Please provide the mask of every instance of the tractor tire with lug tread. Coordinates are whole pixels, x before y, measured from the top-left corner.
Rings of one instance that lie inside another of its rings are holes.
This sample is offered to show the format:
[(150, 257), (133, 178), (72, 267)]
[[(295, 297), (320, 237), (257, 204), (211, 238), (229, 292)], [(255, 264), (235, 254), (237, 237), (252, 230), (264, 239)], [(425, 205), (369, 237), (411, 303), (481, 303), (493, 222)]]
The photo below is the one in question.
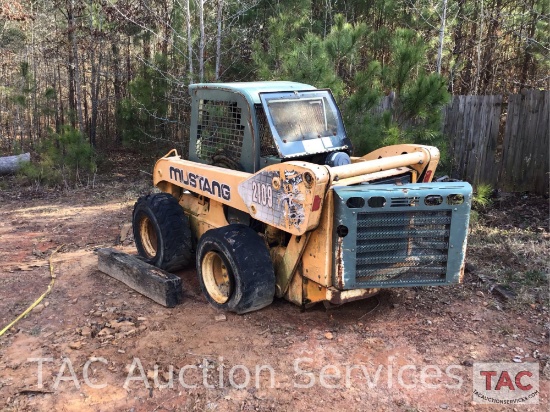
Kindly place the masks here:
[(171, 195), (167, 193), (158, 193), (140, 197), (134, 206), (133, 215), (133, 232), (136, 245), (139, 255), (143, 257), (146, 262), (167, 271), (174, 271), (189, 265), (193, 260), (193, 242), (189, 222), (177, 200)]
[(261, 309), (272, 303), (275, 292), (275, 276), (271, 258), (262, 238), (253, 230), (245, 225), (237, 224), (233, 224), (205, 232), (199, 241), (196, 254), (198, 275), (200, 286), (207, 300), (216, 308), (241, 314)]

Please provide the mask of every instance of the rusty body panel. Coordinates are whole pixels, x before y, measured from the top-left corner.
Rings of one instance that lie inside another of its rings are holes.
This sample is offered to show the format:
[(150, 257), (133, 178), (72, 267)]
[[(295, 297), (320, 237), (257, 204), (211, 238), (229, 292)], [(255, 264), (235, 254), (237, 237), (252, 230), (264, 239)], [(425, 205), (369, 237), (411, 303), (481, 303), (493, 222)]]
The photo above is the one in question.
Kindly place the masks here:
[(189, 193), (185, 193), (180, 197), (179, 202), (189, 219), (192, 230), (196, 241), (208, 230), (225, 226), (229, 224), (226, 219), (224, 213), (223, 204), (203, 197), (199, 197)]
[(317, 227), (322, 210), (326, 189), (329, 179), (329, 173), (325, 166), (302, 162), (287, 162), (266, 167), (239, 184), (238, 191), (250, 215), (256, 219), (292, 234), (300, 236)]
[(288, 289), (291, 282), (295, 276), (299, 264), (309, 239), (310, 233), (305, 234), (307, 235), (301, 236), (293, 235), (290, 240), (280, 261), (275, 263), (275, 272), (277, 281), (276, 286), (276, 295), (280, 297), (284, 296)]
[(333, 191), (329, 190), (325, 196), (324, 207), (320, 219), (319, 226), (312, 233), (303, 255), (302, 260), (304, 269), (303, 276), (325, 287), (332, 286), (331, 272), (332, 274), (332, 241), (333, 219), (333, 212), (334, 208), (333, 201)]

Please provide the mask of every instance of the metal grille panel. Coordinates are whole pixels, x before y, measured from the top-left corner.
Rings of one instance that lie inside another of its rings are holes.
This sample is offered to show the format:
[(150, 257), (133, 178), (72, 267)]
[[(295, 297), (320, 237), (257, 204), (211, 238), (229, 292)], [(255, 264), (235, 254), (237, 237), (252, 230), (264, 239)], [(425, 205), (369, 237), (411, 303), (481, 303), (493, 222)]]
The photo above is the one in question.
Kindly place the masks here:
[(230, 159), (239, 161), (241, 157), (242, 146), (244, 134), (244, 127), (241, 123), (241, 110), (235, 102), (211, 100), (201, 100), (199, 104), (198, 113), (197, 156), (202, 160), (212, 161), (215, 156), (225, 156)]
[(446, 278), (447, 259), (452, 211), (407, 211), (375, 213), (359, 213), (357, 217), (356, 278), (359, 287), (361, 282), (377, 282), (424, 283), (445, 282)]
[(419, 197), (401, 197), (399, 198), (392, 198), (391, 201), (391, 207), (415, 206), (419, 204)]
[(258, 132), (260, 140), (260, 156), (278, 156), (278, 151), (275, 145), (274, 139), (263, 108), (262, 104), (256, 104), (255, 108), (258, 124)]

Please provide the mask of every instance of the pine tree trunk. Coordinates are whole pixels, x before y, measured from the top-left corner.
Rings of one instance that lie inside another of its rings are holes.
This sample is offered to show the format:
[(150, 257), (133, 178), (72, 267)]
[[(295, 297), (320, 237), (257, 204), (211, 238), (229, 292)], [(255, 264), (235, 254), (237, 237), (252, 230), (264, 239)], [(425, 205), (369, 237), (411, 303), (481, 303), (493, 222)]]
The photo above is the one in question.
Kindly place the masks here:
[[(523, 63), (521, 71), (520, 83), (520, 87), (524, 87), (527, 85), (529, 70), (531, 66), (532, 58), (530, 40), (534, 38), (538, 18), (538, 14), (533, 10), (534, 6), (534, 0), (532, 0), (530, 9), (532, 10), (532, 15), (533, 15), (531, 23), (529, 26), (527, 34), (527, 46), (524, 46), (524, 54)], [(526, 41), (522, 39), (524, 42)]]
[(220, 75), (221, 53), (221, 45), (222, 23), (223, 0), (218, 0), (217, 21), (217, 27), (216, 50), (216, 59), (215, 78), (218, 82)]
[(57, 82), (58, 91), (56, 94), (56, 131), (58, 134), (61, 130), (61, 128), (65, 121), (64, 116), (64, 110), (62, 90), (61, 81), (60, 68), (60, 64), (58, 64), (57, 69), (57, 78), (56, 82)]
[(481, 8), (479, 16), (479, 26), (478, 24), (479, 29), (477, 41), (476, 52), (477, 54), (476, 73), (473, 90), (473, 94), (479, 94), (479, 86), (482, 68), (481, 70), (481, 48), (483, 33), (484, 11), (484, 0), (481, 0), (480, 5)]
[(445, 31), (446, 20), (447, 4), (447, 0), (443, 0), (441, 23), (439, 37), (439, 43), (437, 61), (437, 73), (440, 74), (441, 72), (441, 67), (443, 47)]
[(120, 62), (121, 64), (120, 55), (120, 51), (117, 44), (113, 42), (112, 46), (113, 62), (113, 68), (114, 78), (113, 83), (115, 99), (115, 137), (117, 145), (122, 143), (122, 134), (120, 128), (121, 113), (120, 112), (121, 108), (122, 96), (122, 84), (121, 71)]
[(69, 42), (71, 49), (73, 75), (76, 92), (74, 95), (78, 122), (78, 128), (82, 135), (84, 135), (84, 123), (82, 109), (82, 89), (81, 84), (79, 63), (77, 46), (75, 33), (76, 29), (74, 18), (74, 0), (69, 0), (69, 7), (68, 15), (69, 25)]
[(187, 29), (187, 39), (188, 49), (189, 71), (189, 84), (193, 83), (193, 75), (194, 77), (193, 68), (192, 43), (191, 31), (190, 10), (190, 6), (189, 1), (191, 0), (186, 0), (186, 9), (187, 17), (186, 21)]
[(204, 82), (204, 58), (205, 42), (204, 19), (204, 0), (197, 0), (199, 5), (199, 24), (200, 32), (199, 55), (199, 78), (200, 82)]

